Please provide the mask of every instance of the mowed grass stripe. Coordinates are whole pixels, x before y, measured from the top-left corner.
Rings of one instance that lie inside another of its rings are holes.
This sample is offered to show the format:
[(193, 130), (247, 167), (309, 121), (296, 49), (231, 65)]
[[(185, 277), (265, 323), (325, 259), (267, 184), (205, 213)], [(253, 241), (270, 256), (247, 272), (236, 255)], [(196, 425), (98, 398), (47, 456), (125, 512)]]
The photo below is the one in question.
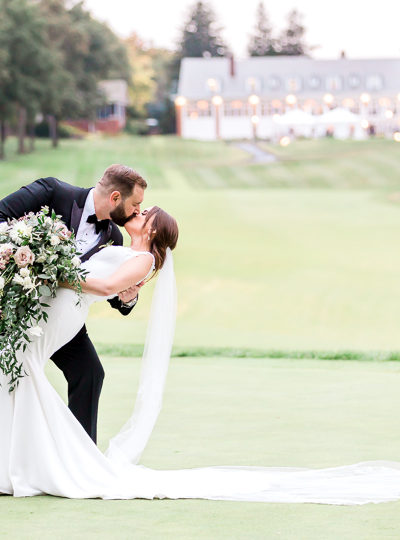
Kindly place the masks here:
[(239, 166), (226, 167), (226, 166), (217, 168), (221, 177), (225, 178), (226, 187), (235, 189), (240, 188), (256, 188), (263, 187), (257, 174), (254, 174), (254, 168), (250, 166), (237, 165)]
[(215, 169), (208, 167), (197, 168), (197, 174), (202, 183), (202, 187), (207, 188), (222, 188), (229, 187), (226, 177), (225, 177), (218, 173)]
[(187, 175), (184, 174), (180, 169), (174, 168), (167, 168), (163, 171), (164, 177), (169, 187), (173, 190), (179, 190), (179, 191), (191, 189), (191, 185), (188, 181)]
[(380, 181), (380, 185), (384, 184), (391, 183), (395, 186), (400, 186), (400, 177), (399, 173), (400, 165), (400, 157), (393, 155), (389, 153), (381, 154), (375, 153), (370, 156), (367, 156), (365, 162), (371, 165), (374, 169), (376, 176)]

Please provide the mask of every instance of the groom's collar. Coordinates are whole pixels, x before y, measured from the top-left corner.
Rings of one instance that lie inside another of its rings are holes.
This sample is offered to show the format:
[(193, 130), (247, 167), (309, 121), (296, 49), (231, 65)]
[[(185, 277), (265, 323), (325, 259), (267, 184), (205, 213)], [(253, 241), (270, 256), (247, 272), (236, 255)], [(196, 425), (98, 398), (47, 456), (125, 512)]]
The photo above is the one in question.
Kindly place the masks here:
[[(91, 197), (91, 201), (93, 205), (93, 212), (94, 214), (94, 209), (93, 188), (88, 188), (82, 190), (79, 198), (73, 201), (71, 212), (71, 230), (76, 234), (78, 230), (84, 208), (90, 193)], [(90, 200), (88, 202), (90, 205)]]

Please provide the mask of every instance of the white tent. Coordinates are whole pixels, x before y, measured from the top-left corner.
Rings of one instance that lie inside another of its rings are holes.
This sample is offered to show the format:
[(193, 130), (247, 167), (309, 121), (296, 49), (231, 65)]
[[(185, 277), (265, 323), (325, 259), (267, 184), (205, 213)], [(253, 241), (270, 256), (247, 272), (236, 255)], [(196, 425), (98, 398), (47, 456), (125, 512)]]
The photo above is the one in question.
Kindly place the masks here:
[(293, 109), (282, 115), (274, 116), (274, 123), (278, 126), (278, 131), (287, 134), (289, 130), (295, 135), (308, 137), (312, 136), (315, 123), (314, 117), (310, 114), (300, 109)]
[(326, 112), (318, 117), (318, 123), (342, 124), (343, 123), (355, 123), (361, 121), (361, 117), (353, 113), (347, 109), (339, 107)]
[(361, 127), (362, 118), (361, 116), (353, 113), (347, 109), (338, 107), (327, 112), (315, 118), (318, 126), (317, 132), (321, 136), (325, 135), (328, 130), (332, 132), (333, 136), (340, 139), (345, 139), (349, 138), (362, 139), (366, 137), (366, 131)]

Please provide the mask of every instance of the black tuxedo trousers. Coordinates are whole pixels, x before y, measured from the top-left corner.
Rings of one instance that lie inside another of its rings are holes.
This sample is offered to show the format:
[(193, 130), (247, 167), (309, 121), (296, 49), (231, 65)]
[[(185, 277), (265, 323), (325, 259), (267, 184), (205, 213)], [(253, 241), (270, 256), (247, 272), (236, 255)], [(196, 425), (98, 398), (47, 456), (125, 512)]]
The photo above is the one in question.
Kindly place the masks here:
[[(95, 443), (97, 434), (97, 427), (98, 405), (104, 377), (104, 371), (99, 358), (84, 326), (73, 339), (54, 354), (51, 359), (62, 371), (68, 383), (68, 405), (72, 412)], [(12, 218), (18, 218), (31, 211), (36, 212), (46, 205), (63, 219), (68, 228), (76, 233), (78, 229), (86, 199), (90, 190), (70, 185), (55, 178), (50, 177), (40, 179), (16, 191), (0, 201), (0, 222)], [(98, 245), (82, 256), (82, 261), (86, 260), (99, 250), (100, 246), (112, 240), (115, 245), (122, 245), (123, 241), (122, 235), (117, 226), (110, 222), (108, 230), (102, 232)], [(132, 308), (127, 308), (122, 305), (118, 298), (108, 300), (112, 307), (119, 310), (122, 315), (128, 315)]]

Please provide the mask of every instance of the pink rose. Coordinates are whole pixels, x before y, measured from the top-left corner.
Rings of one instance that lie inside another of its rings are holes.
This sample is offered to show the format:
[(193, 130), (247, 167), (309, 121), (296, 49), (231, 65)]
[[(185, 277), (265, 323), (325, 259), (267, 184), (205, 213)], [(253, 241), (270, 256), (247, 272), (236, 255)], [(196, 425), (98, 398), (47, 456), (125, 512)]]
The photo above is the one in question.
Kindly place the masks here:
[(7, 244), (1, 244), (0, 247), (0, 270), (4, 270), (10, 259), (13, 252), (13, 246), (10, 244), (5, 243)]
[(28, 265), (33, 263), (35, 259), (34, 255), (28, 246), (23, 246), (18, 248), (14, 256), (15, 261), (18, 267), (21, 268), (25, 267)]
[(71, 234), (71, 233), (65, 225), (61, 223), (57, 223), (55, 229), (56, 227), (56, 231), (60, 238), (65, 239), (66, 239), (70, 238)]

